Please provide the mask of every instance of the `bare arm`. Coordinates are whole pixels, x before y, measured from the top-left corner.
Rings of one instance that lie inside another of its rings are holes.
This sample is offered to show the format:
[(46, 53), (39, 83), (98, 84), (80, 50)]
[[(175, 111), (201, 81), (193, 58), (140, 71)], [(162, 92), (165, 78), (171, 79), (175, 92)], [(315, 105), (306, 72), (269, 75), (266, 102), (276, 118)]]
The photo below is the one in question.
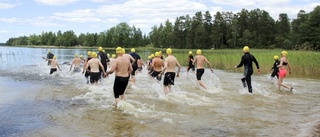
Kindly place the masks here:
[(193, 63), (194, 66), (197, 61), (197, 57), (195, 57)]
[(129, 77), (132, 72), (133, 70), (131, 63), (129, 61), (129, 66), (128, 71)]
[(59, 68), (61, 67), (59, 65), (57, 61), (57, 66), (60, 71), (63, 71)]
[(106, 72), (107, 76), (109, 74), (111, 74), (115, 71), (117, 66), (117, 62), (115, 61), (113, 65), (112, 65), (110, 70)]
[(177, 77), (179, 77), (179, 73), (180, 73), (181, 66), (177, 60), (176, 63), (176, 64), (178, 67)]
[(288, 59), (287, 60), (289, 70), (289, 74), (291, 74), (291, 66)]
[(82, 75), (87, 68), (87, 61), (88, 63), (87, 58), (84, 62), (84, 65), (82, 73)]
[(213, 68), (211, 64), (207, 59), (208, 58), (205, 58), (205, 62), (210, 66), (210, 69), (213, 73)]
[(100, 61), (99, 60), (99, 65), (103, 71), (104, 75), (106, 73), (104, 67)]
[(70, 70), (68, 71), (71, 71), (73, 65), (75, 61), (76, 60), (73, 60), (71, 66), (70, 65)]

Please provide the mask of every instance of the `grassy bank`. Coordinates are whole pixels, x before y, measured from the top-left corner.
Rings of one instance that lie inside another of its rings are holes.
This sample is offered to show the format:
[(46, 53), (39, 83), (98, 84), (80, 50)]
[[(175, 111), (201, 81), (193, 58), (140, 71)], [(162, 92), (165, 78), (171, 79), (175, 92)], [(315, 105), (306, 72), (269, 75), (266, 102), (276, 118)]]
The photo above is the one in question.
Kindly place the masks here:
[[(292, 70), (292, 74), (287, 76), (290, 77), (305, 78), (320, 79), (320, 73), (319, 69), (320, 65), (320, 52), (304, 51), (288, 51), (288, 58), (291, 65)], [(224, 50), (202, 50), (202, 54), (206, 56), (213, 66), (214, 68), (229, 71), (239, 72), (243, 72), (243, 68), (234, 70), (234, 66), (239, 64), (241, 57), (243, 54), (241, 49), (237, 50), (231, 49), (233, 50), (228, 49)], [(274, 50), (264, 50), (250, 50), (251, 54), (255, 56), (259, 63), (262, 74), (269, 74), (272, 72), (268, 70), (273, 66), (274, 61), (273, 56), (276, 55), (281, 56), (280, 54), (282, 50), (278, 49)], [(188, 50), (182, 49), (183, 50), (173, 49), (173, 53), (177, 58), (181, 64), (181, 65), (186, 66), (187, 64)], [(194, 53), (197, 51), (193, 48), (192, 52)], [(165, 53), (165, 51), (163, 48), (162, 52)], [(142, 51), (144, 50), (146, 49), (142, 49)]]

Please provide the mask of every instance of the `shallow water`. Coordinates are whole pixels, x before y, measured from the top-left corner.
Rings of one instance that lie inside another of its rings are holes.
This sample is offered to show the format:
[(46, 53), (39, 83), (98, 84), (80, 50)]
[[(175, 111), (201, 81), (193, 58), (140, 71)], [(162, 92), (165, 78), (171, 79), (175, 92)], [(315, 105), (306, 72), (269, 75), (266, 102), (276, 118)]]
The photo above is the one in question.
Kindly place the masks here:
[[(127, 102), (122, 101), (116, 106), (114, 102), (113, 89), (113, 75), (103, 79), (101, 84), (97, 86), (86, 85), (84, 76), (79, 73), (68, 72), (70, 66), (62, 65), (62, 70), (48, 76), (49, 68), (41, 57), (46, 56), (46, 49), (34, 48), (22, 48), (0, 47), (0, 120), (0, 136), (167, 136), (282, 136), (313, 136), (315, 126), (319, 124), (320, 108), (320, 80), (287, 78), (284, 83), (294, 87), (293, 93), (285, 89), (277, 92), (275, 81), (269, 79), (269, 75), (253, 75), (253, 94), (248, 94), (246, 89), (242, 87), (240, 80), (242, 74), (217, 70), (213, 73), (206, 69), (203, 79), (209, 90), (205, 91), (197, 85), (195, 74), (189, 72), (187, 76), (183, 67), (180, 77), (176, 78), (172, 93), (165, 96), (163, 91), (162, 82), (148, 78), (146, 69), (137, 75), (137, 83), (128, 85), (126, 92)], [(58, 55), (58, 60), (61, 64), (64, 60), (72, 60), (74, 53), (85, 54), (86, 50), (60, 49), (50, 49), (54, 54)]]

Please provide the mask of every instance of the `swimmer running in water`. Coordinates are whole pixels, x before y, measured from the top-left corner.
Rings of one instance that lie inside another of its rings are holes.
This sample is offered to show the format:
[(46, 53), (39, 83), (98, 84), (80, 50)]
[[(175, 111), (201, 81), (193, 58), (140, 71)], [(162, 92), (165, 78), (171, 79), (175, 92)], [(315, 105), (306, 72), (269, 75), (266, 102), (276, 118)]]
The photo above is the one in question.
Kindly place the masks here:
[(279, 58), (276, 54), (274, 57), (275, 62), (274, 62), (273, 66), (269, 71), (273, 70), (273, 71), (270, 77), (272, 80), (276, 75), (277, 79), (279, 79), (279, 73), (278, 75), (279, 71), (278, 65), (280, 64), (280, 61), (277, 59)]
[(73, 59), (72, 63), (70, 67), (70, 70), (68, 71), (71, 71), (73, 67), (73, 73), (74, 72), (81, 72), (81, 68), (80, 65), (82, 62), (82, 61), (79, 57), (78, 59), (78, 54), (76, 54), (74, 59)]
[(90, 79), (91, 84), (93, 84), (97, 85), (101, 75), (100, 71), (100, 67), (103, 72), (103, 75), (106, 75), (106, 72), (104, 71), (104, 67), (100, 61), (97, 57), (97, 53), (96, 52), (92, 52), (92, 59), (88, 61), (85, 68), (88, 72), (89, 70), (87, 70), (90, 66)]
[[(240, 67), (244, 66), (244, 76), (241, 80), (244, 85), (245, 88), (247, 83), (248, 87), (249, 94), (250, 93), (252, 93), (251, 76), (253, 73), (252, 61), (253, 62), (254, 62), (258, 70), (258, 74), (260, 74), (260, 71), (258, 62), (255, 58), (254, 56), (249, 53), (249, 47), (247, 46), (246, 45), (243, 49), (243, 51), (244, 55), (242, 56), (241, 61), (239, 65), (235, 66), (235, 69)], [(245, 83), (246, 81), (246, 85)]]
[(112, 61), (111, 69), (110, 70), (106, 72), (106, 76), (115, 72), (115, 77), (113, 89), (114, 93), (115, 101), (117, 105), (120, 100), (126, 100), (125, 94), (125, 90), (128, 84), (130, 75), (132, 71), (132, 66), (128, 58), (124, 56), (123, 57), (124, 52), (121, 47), (117, 47), (116, 49), (116, 53), (118, 57)]
[(204, 66), (206, 62), (210, 67), (211, 72), (213, 72), (213, 69), (210, 63), (205, 56), (202, 55), (202, 51), (199, 49), (196, 51), (197, 55), (194, 60), (193, 65), (196, 65), (197, 70), (196, 71), (196, 75), (198, 82), (198, 84), (204, 88), (206, 91), (207, 89), (207, 88), (201, 80), (201, 78), (204, 73)]
[[(162, 75), (164, 73), (165, 76), (164, 77), (163, 83), (164, 87), (164, 92), (166, 96), (169, 92), (172, 92), (172, 88), (171, 85), (174, 85), (175, 76), (179, 77), (180, 69), (181, 67), (178, 61), (172, 54), (172, 50), (173, 49), (169, 48), (166, 50), (167, 56), (165, 59), (165, 64), (163, 69), (159, 75)], [(176, 66), (178, 66), (178, 70), (176, 74)], [(159, 58), (161, 61), (160, 57)]]
[(288, 66), (289, 72), (290, 75), (291, 73), (291, 67), (288, 59), (287, 58), (288, 52), (284, 51), (281, 52), (282, 57), (280, 61), (280, 64), (278, 65), (279, 69), (279, 76), (278, 85), (278, 89), (279, 91), (281, 86), (282, 86), (291, 90), (290, 91), (294, 90), (293, 89), (293, 87), (290, 87), (284, 84), (283, 85), (283, 80), (286, 76), (287, 73), (286, 66)]
[(190, 52), (187, 54), (189, 54), (187, 62), (188, 62), (187, 71), (186, 70), (187, 74), (188, 74), (188, 73), (191, 68), (194, 73), (195, 69), (195, 66), (193, 64), (194, 59), (192, 51), (188, 51)]
[(162, 59), (160, 58), (160, 54), (161, 53), (157, 52), (155, 53), (155, 57), (152, 61), (151, 67), (152, 69), (152, 73), (151, 71), (150, 76), (153, 78), (158, 78), (156, 79), (160, 81), (161, 79), (161, 75), (158, 75), (161, 73), (163, 66), (164, 68), (164, 63)]
[(50, 65), (51, 69), (50, 70), (50, 74), (49, 72), (50, 76), (53, 72), (57, 71), (57, 67), (61, 72), (62, 70), (61, 71), (60, 67), (57, 60), (56, 61), (56, 56), (53, 56), (53, 59), (45, 59), (51, 62)]

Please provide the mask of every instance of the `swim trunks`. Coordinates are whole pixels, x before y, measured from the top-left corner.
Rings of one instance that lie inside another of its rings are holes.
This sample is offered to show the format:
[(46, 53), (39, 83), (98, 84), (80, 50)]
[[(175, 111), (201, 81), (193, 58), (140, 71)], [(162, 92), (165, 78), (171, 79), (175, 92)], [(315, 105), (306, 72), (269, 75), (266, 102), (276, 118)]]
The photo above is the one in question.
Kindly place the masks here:
[(164, 78), (163, 84), (166, 86), (168, 86), (170, 83), (170, 85), (174, 85), (175, 73), (176, 72), (166, 72)]
[(138, 66), (136, 65), (132, 65), (132, 68), (133, 70), (131, 74), (132, 75), (134, 76), (136, 71), (138, 68)]
[(56, 71), (57, 71), (57, 68), (51, 68), (50, 73), (51, 74)]
[(74, 67), (73, 73), (74, 71), (74, 73), (82, 71), (81, 70), (81, 68), (79, 67)]
[(160, 75), (160, 71), (153, 71), (150, 75), (153, 77), (157, 77), (158, 75), (159, 73)]
[(96, 82), (100, 79), (101, 73), (99, 72), (91, 72), (90, 75), (90, 82), (92, 83)]
[(122, 77), (116, 76), (114, 82), (114, 88), (113, 86), (114, 96), (115, 98), (119, 98), (120, 95), (123, 95), (127, 86), (129, 81), (129, 77)]
[(196, 76), (197, 76), (197, 80), (201, 80), (201, 78), (204, 73), (204, 69), (197, 69)]
[(284, 78), (285, 77), (287, 72), (286, 73), (286, 69), (280, 69), (279, 72), (279, 76), (280, 78)]

